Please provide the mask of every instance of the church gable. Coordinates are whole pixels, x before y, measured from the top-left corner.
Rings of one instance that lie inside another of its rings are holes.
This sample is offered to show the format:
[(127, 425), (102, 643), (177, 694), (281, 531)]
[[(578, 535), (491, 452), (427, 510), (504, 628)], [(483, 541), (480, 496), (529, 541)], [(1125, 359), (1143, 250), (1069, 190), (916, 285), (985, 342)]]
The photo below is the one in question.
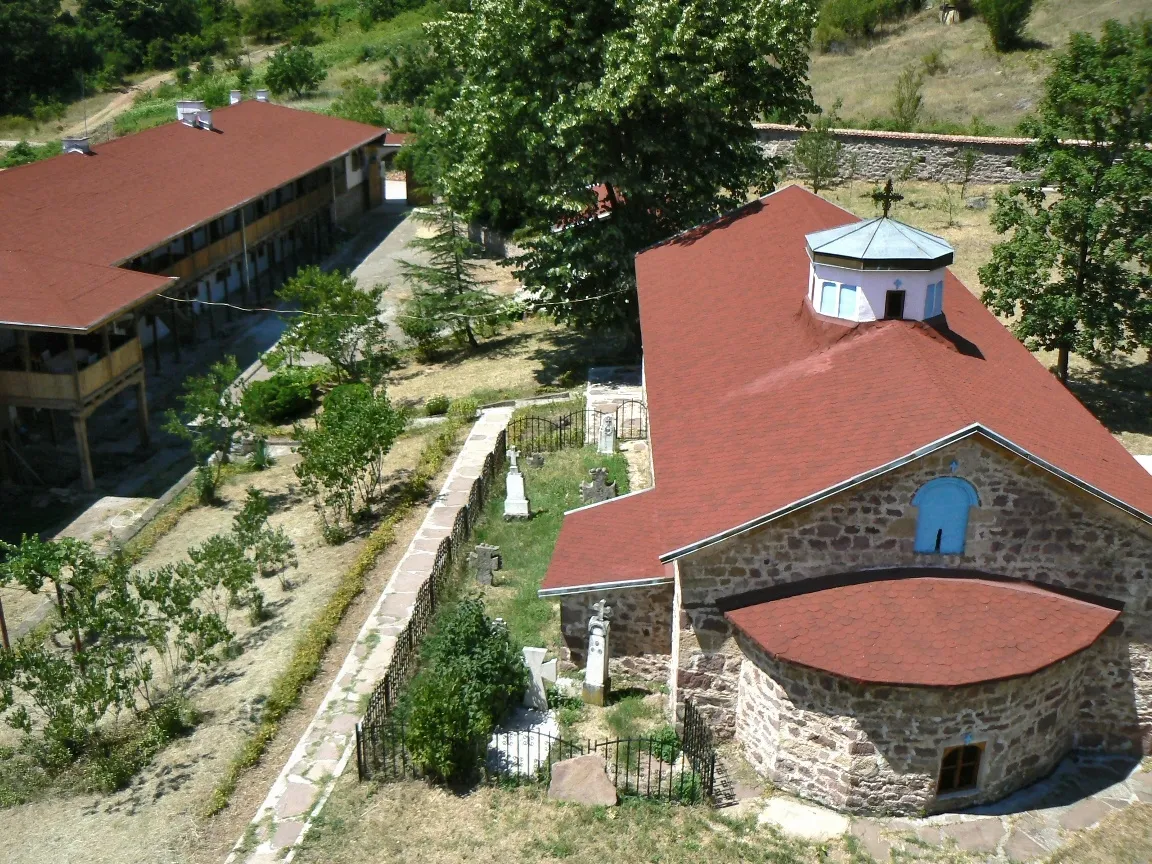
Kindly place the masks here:
[(961, 568), (988, 572), (1111, 598), (1134, 610), (1146, 611), (1152, 563), (1152, 530), (1149, 526), (1028, 462), (985, 438), (972, 436), (815, 504), (688, 556), (678, 562), (685, 607), (711, 617), (716, 601), (739, 594), (812, 578), (862, 570), (896, 567)]

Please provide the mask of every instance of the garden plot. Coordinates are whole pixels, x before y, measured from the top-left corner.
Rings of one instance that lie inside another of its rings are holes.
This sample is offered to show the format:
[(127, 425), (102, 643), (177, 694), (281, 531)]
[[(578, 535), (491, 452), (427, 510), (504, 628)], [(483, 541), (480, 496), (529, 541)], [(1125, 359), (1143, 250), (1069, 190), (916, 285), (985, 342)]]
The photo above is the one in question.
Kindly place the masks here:
[[(201, 816), (227, 765), (258, 721), (265, 692), (288, 662), (301, 629), (321, 607), (363, 546), (363, 537), (356, 537), (337, 547), (324, 544), (312, 502), (301, 497), (292, 469), (297, 457), (289, 455), (268, 470), (235, 477), (220, 491), (221, 505), (191, 509), (143, 556), (140, 566), (151, 569), (182, 558), (188, 547), (230, 529), (249, 485), (266, 492), (273, 506), (272, 528), (283, 528), (295, 543), (300, 567), (286, 571), (287, 590), (275, 576), (259, 580), (271, 617), (253, 627), (240, 612), (230, 621), (243, 652), (213, 667), (194, 684), (190, 697), (203, 719), (190, 735), (171, 744), (123, 791), (109, 795), (80, 794), (67, 798), (50, 798), (0, 811), (0, 835), (5, 838), (3, 859), (25, 862), (159, 862), (191, 860), (205, 838)], [(391, 483), (403, 478), (418, 459), (425, 436), (403, 436), (386, 457), (384, 469)], [(403, 547), (407, 540), (399, 535), (395, 546)]]

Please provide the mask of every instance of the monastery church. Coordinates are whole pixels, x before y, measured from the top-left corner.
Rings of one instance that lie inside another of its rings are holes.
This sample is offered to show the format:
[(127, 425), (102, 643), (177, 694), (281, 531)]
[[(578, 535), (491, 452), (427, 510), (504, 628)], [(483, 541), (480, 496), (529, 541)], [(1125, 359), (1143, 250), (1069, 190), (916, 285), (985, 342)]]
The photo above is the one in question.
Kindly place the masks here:
[(948, 270), (954, 251), (944, 240), (887, 217), (862, 220), (798, 187), (789, 187), (641, 253), (636, 260), (654, 487), (567, 513), (541, 595), (560, 598), (565, 641), (574, 661), (583, 660), (590, 609), (602, 598), (612, 607), (612, 664), (667, 683), (673, 710), (691, 698), (722, 736), (735, 737), (750, 763), (782, 789), (849, 812), (930, 813), (993, 801), (1044, 776), (1071, 750), (1152, 753), (1152, 477)]

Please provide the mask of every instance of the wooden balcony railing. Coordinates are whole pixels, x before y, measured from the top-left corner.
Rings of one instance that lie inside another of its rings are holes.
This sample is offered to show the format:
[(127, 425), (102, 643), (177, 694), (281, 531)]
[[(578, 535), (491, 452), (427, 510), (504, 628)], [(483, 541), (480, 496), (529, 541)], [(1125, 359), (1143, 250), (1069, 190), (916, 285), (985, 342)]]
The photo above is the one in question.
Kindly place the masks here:
[[(269, 236), (276, 233), (299, 219), (328, 205), (331, 199), (331, 191), (327, 188), (320, 188), (287, 204), (246, 226), (245, 233), (249, 250)], [(242, 253), (243, 245), (240, 230), (203, 248), (166, 269), (160, 274), (184, 279), (196, 276)]]
[(143, 363), (142, 347), (138, 339), (132, 339), (106, 356), (79, 370), (78, 376), (70, 372), (64, 373), (11, 371), (0, 371), (0, 402), (17, 405), (70, 408), (83, 406), (86, 402), (121, 376)]

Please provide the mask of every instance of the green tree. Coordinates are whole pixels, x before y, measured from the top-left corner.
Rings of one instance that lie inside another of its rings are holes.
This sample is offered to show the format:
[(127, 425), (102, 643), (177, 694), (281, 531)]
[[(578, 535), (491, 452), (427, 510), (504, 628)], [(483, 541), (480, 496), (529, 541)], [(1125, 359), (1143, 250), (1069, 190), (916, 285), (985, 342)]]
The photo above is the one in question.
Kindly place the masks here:
[(288, 19), (282, 0), (250, 0), (244, 11), (242, 21), (243, 29), (246, 34), (262, 41), (270, 41), (286, 32), (288, 28)]
[(330, 362), (341, 380), (380, 383), (384, 373), (394, 365), (393, 347), (387, 336), (387, 327), (379, 318), (384, 286), (360, 289), (355, 279), (341, 272), (326, 272), (314, 265), (302, 269), (278, 290), (277, 296), (298, 308), (280, 342), (278, 353), (281, 357), (292, 360), (307, 352), (318, 354)]
[(976, 8), (988, 28), (995, 49), (1000, 52), (1005, 52), (1021, 46), (1025, 42), (1024, 29), (1035, 4), (1035, 0), (976, 0)]
[[(415, 236), (407, 246), (427, 254), (427, 263), (400, 261), (404, 278), (414, 287), (412, 300), (406, 304), (400, 326), (407, 334), (449, 331), (473, 348), (479, 347), (475, 333), (491, 334), (499, 323), (502, 306), (502, 300), (484, 289), (487, 283), (477, 276), (478, 266), (474, 260), (482, 253), (480, 247), (469, 239), (466, 226), (447, 205), (439, 205), (416, 212), (416, 220), (433, 231), (429, 236)], [(411, 332), (405, 328), (405, 321), (414, 321), (419, 326)]]
[(92, 45), (92, 33), (76, 25), (72, 16), (61, 12), (61, 4), (55, 0), (8, 0), (0, 4), (0, 105), (5, 113), (30, 113), (37, 101), (59, 96), (74, 98), (80, 94), (80, 73), (99, 67), (99, 59)]
[(1018, 160), (1020, 169), (1037, 177), (997, 195), (992, 221), (998, 233), (1012, 232), (1010, 238), (994, 247), (991, 261), (978, 271), (984, 287), (983, 302), (1000, 315), (1012, 318), (1012, 328), (1030, 349), (1057, 350), (1060, 380), (1067, 382), (1070, 353), (1092, 358), (1152, 343), (1152, 287), (1148, 276), (1152, 257), (1152, 212), (1147, 205), (1152, 192), (1152, 154), (1145, 144), (1152, 139), (1152, 22), (1124, 25), (1109, 20), (1098, 41), (1086, 33), (1073, 34), (1067, 51), (1057, 59), (1036, 114), (1022, 125), (1026, 134), (1035, 137)]
[(291, 91), (297, 98), (317, 90), (326, 73), (324, 67), (309, 49), (301, 46), (283, 46), (270, 58), (265, 75), (265, 81), (273, 93), (278, 95)]
[(797, 167), (799, 176), (806, 181), (814, 193), (830, 188), (839, 178), (840, 164), (843, 146), (831, 131), (839, 121), (838, 111), (842, 103), (838, 99), (830, 112), (816, 114), (812, 120), (809, 128), (798, 139), (793, 154), (793, 161)]
[(780, 162), (763, 158), (752, 123), (768, 113), (791, 122), (814, 110), (806, 78), (814, 6), (808, 2), (764, 4), (738, 0), (686, 5), (678, 0), (625, 4), (602, 0), (576, 5), (555, 0), (476, 0), (466, 12), (450, 12), (429, 26), (432, 58), (454, 73), (432, 89), (436, 110), (422, 134), (435, 152), (444, 199), (464, 220), (476, 219), (498, 230), (525, 229), (529, 247), (516, 272), (558, 318), (577, 325), (616, 325), (639, 337), (633, 258), (641, 248), (745, 203), (749, 190), (771, 190)]
[(385, 113), (379, 97), (379, 92), (361, 77), (352, 77), (342, 82), (340, 95), (332, 102), (329, 111), (332, 115), (378, 127), (386, 126)]
[(923, 74), (913, 65), (909, 65), (902, 70), (894, 87), (892, 107), (894, 125), (897, 131), (909, 132), (914, 130), (919, 120), (923, 107), (922, 89), (923, 85)]
[(212, 365), (206, 375), (189, 377), (184, 383), (181, 412), (169, 411), (165, 428), (168, 432), (191, 442), (192, 453), (197, 462), (197, 487), (202, 503), (212, 502), (222, 479), (223, 464), (227, 461), (233, 442), (249, 429), (241, 405), (241, 399), (233, 386), (240, 372), (234, 357), (228, 357)]

